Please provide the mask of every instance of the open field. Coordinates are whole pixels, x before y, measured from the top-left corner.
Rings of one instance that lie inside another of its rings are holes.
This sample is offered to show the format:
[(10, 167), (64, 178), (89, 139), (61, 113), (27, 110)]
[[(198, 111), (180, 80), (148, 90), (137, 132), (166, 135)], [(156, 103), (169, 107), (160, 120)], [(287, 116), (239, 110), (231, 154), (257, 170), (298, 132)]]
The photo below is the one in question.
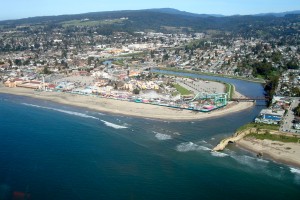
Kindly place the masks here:
[(174, 84), (174, 86), (181, 95), (190, 95), (191, 93), (189, 90), (183, 87), (178, 84)]

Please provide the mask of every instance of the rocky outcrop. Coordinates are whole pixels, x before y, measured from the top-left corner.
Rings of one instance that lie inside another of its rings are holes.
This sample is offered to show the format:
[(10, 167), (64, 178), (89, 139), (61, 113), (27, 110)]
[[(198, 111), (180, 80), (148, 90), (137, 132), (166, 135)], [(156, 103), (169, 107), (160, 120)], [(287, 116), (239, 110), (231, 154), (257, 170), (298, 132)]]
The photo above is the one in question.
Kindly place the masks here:
[(223, 139), (216, 147), (214, 147), (212, 151), (223, 151), (229, 143), (234, 143), (240, 140), (246, 136), (247, 135), (251, 133), (252, 129), (250, 129), (250, 130), (238, 132), (236, 133), (232, 136), (228, 138)]

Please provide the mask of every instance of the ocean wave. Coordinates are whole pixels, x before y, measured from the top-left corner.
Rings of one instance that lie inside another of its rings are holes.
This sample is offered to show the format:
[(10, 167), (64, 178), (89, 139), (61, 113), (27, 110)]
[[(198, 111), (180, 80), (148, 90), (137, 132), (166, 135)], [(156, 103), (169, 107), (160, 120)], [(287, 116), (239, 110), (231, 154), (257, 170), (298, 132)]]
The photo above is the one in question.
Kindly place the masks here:
[(243, 165), (246, 165), (252, 168), (265, 168), (267, 165), (269, 161), (264, 160), (260, 159), (258, 159), (255, 157), (253, 157), (245, 155), (240, 155), (242, 156), (236, 155), (232, 155), (230, 156), (234, 159), (239, 163)]
[(169, 135), (156, 132), (153, 131), (153, 133), (157, 134), (154, 136), (159, 140), (169, 140), (173, 138)]
[(259, 162), (266, 163), (270, 163), (268, 162), (270, 161), (266, 160), (260, 158), (255, 159)]
[(220, 152), (212, 151), (211, 154), (212, 156), (217, 157), (223, 157), (230, 156), (228, 154)]
[(177, 135), (182, 135), (178, 132), (175, 132), (172, 134)]
[(300, 169), (295, 168), (291, 167), (290, 168), (290, 172), (297, 174), (299, 174), (300, 176)]
[(124, 129), (129, 127), (119, 125), (109, 122), (102, 120), (101, 120), (106, 126), (111, 127), (117, 129)]
[(99, 118), (89, 115), (82, 113), (76, 112), (60, 109), (49, 107), (40, 106), (32, 104), (25, 103), (21, 103), (24, 105), (34, 107), (50, 110), (56, 111), (67, 114), (76, 116), (86, 118), (90, 118), (99, 120)]
[(210, 151), (211, 149), (207, 147), (203, 146), (200, 146), (192, 142), (187, 142), (179, 144), (176, 148), (177, 151), (181, 152), (196, 151)]

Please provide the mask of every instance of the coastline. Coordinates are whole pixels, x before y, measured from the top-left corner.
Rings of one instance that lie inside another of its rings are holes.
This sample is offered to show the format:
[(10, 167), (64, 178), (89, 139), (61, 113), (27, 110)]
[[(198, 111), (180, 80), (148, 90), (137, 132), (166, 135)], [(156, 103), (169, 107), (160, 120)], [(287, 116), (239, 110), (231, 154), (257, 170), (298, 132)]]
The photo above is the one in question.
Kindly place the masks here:
[(0, 94), (3, 93), (22, 96), (51, 101), (58, 103), (74, 106), (86, 108), (102, 112), (138, 117), (154, 119), (160, 120), (177, 121), (198, 120), (218, 117), (229, 114), (242, 111), (252, 107), (255, 104), (252, 102), (231, 102), (225, 107), (208, 113), (204, 113), (187, 110), (183, 110), (172, 108), (148, 104), (144, 104), (132, 102), (110, 99), (103, 98), (91, 96), (86, 96), (66, 93), (52, 92), (37, 92), (33, 90), (24, 88), (12, 88), (0, 87)]
[(252, 152), (256, 154), (260, 154), (264, 157), (269, 158), (279, 163), (280, 163), (295, 167), (300, 168), (300, 144), (298, 143), (285, 143), (276, 141), (266, 140), (260, 140), (252, 138), (244, 138), (236, 142), (237, 147)]

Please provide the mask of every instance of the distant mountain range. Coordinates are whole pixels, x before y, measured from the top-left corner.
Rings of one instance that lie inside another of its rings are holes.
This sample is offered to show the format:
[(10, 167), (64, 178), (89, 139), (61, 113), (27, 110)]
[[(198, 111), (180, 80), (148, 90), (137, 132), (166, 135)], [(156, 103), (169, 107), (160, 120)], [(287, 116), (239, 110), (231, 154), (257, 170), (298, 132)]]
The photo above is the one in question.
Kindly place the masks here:
[(298, 14), (300, 14), (300, 10), (294, 10), (296, 11), (292, 11), (277, 13), (264, 13), (254, 15), (256, 16), (272, 16), (279, 17), (283, 17), (287, 15)]
[(149, 11), (165, 13), (170, 14), (182, 15), (186, 16), (197, 17), (225, 17), (224, 15), (216, 14), (200, 14), (192, 13), (171, 8), (161, 8), (157, 9), (148, 9)]
[[(38, 24), (42, 25), (61, 26), (64, 24), (73, 24), (68, 22), (75, 20), (80, 21), (74, 26), (83, 26), (88, 24), (87, 22), (81, 23), (82, 19), (87, 19), (90, 21), (99, 21), (99, 23), (94, 23), (97, 28), (104, 31), (109, 30), (106, 34), (116, 31), (138, 31), (151, 30), (163, 32), (176, 32), (180, 31), (187, 32), (195, 32), (209, 30), (215, 30), (237, 32), (241, 33), (260, 32), (257, 30), (262, 30), (264, 31), (259, 33), (263, 35), (265, 30), (274, 31), (274, 27), (286, 25), (293, 23), (299, 23), (300, 19), (300, 11), (295, 11), (279, 13), (268, 13), (253, 15), (244, 15), (226, 16), (215, 14), (201, 14), (191, 13), (170, 8), (163, 8), (159, 9), (131, 10), (116, 11), (96, 12), (70, 15), (48, 16), (33, 17), (15, 20), (10, 20), (0, 21), (0, 28), (12, 28), (21, 25), (31, 25)], [(117, 21), (113, 23), (107, 23), (107, 20)], [(295, 30), (289, 30), (288, 34), (295, 32)], [(114, 20), (116, 19), (127, 19), (125, 20)]]
[(179, 15), (189, 17), (205, 18), (210, 17), (217, 17), (221, 18), (223, 17), (244, 16), (268, 16), (283, 17), (287, 15), (296, 14), (300, 14), (300, 10), (291, 11), (276, 13), (264, 13), (249, 15), (237, 15), (227, 16), (219, 14), (202, 14), (192, 13), (171, 8), (155, 8), (155, 9), (133, 10), (110, 11), (96, 12), (77, 14), (68, 15), (48, 16), (41, 16), (25, 18), (21, 19), (11, 20), (4, 20), (0, 21), (1, 23), (6, 22), (21, 21), (19, 22), (26, 21), (29, 19), (35, 21), (42, 20), (40, 19), (54, 20), (59, 18), (68, 16), (68, 18), (73, 18), (94, 16), (98, 15), (100, 17), (106, 16), (109, 17), (121, 15), (126, 15), (130, 13), (134, 13), (138, 14), (140, 12), (148, 12), (159, 13), (168, 14)]

